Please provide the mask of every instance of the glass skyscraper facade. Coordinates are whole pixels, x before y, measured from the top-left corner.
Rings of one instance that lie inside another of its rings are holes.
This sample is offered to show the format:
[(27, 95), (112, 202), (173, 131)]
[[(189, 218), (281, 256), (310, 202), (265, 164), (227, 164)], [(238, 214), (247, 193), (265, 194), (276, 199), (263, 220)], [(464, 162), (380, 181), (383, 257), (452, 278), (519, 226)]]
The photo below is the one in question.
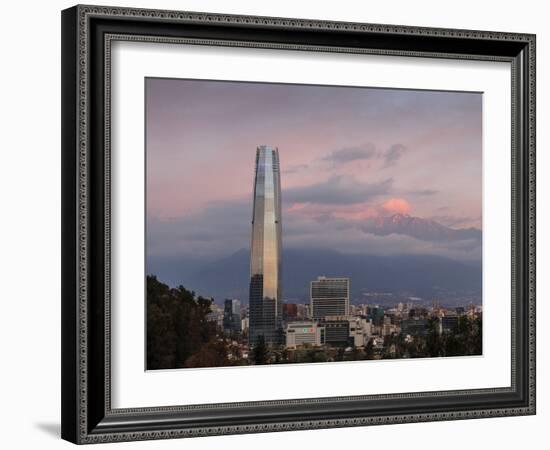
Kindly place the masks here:
[(226, 299), (224, 303), (223, 329), (227, 333), (239, 333), (242, 331), (241, 318), (241, 305), (239, 300), (235, 299)]
[(330, 278), (322, 276), (311, 282), (310, 291), (312, 317), (315, 319), (323, 319), (328, 316), (347, 316), (349, 313), (349, 278)]
[(257, 148), (255, 168), (250, 269), (249, 312), (249, 339), (250, 345), (255, 345), (259, 336), (263, 336), (267, 345), (278, 345), (282, 343), (282, 308), (281, 273), (282, 245), (281, 200), (280, 173), (278, 148), (262, 145)]

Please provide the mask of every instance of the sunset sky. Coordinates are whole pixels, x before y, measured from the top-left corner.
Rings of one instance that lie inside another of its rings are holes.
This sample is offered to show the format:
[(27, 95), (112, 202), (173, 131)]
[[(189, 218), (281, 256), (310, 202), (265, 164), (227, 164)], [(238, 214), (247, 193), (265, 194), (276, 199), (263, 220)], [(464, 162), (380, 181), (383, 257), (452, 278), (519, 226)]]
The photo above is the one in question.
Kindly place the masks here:
[(403, 234), (381, 236), (368, 233), (362, 225), (366, 221), (399, 213), (432, 220), (451, 228), (481, 228), (482, 119), (482, 94), (363, 88), (162, 79), (146, 79), (147, 225), (147, 255), (156, 260), (179, 257), (214, 260), (249, 247), (254, 163), (256, 147), (262, 144), (279, 147), (283, 208), (283, 246), (289, 248), (328, 248), (343, 252), (373, 254), (435, 254), (457, 259), (480, 259), (480, 243), (419, 239)]

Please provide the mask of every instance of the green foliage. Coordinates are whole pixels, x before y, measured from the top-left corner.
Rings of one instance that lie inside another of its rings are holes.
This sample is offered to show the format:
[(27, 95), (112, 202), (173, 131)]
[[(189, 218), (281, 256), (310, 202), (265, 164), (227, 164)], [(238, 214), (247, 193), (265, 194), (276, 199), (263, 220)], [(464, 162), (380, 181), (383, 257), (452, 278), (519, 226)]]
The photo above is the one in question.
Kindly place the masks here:
[(230, 364), (228, 358), (226, 345), (223, 340), (219, 340), (206, 343), (201, 348), (199, 352), (193, 355), (186, 360), (185, 367), (213, 367), (226, 366)]
[(190, 359), (205, 348), (210, 356), (210, 347), (203, 347), (216, 337), (215, 323), (209, 322), (207, 316), (210, 312), (211, 300), (200, 297), (196, 298), (194, 292), (187, 291), (182, 285), (174, 289), (161, 282), (154, 276), (147, 276), (147, 370), (187, 367), (187, 361), (191, 360), (193, 364), (198, 364), (199, 358)]
[(281, 354), (281, 363), (310, 363), (325, 362), (329, 361), (329, 356), (324, 348), (314, 348), (306, 345), (300, 348), (296, 349), (291, 352), (284, 350)]
[(370, 360), (374, 359), (374, 346), (372, 338), (371, 340), (370, 338), (366, 345), (364, 350), (365, 356), (366, 360)]
[(252, 358), (253, 364), (258, 365), (267, 364), (269, 361), (269, 355), (265, 340), (263, 335), (259, 335), (257, 339), (252, 351)]
[(365, 352), (356, 347), (354, 347), (348, 352), (344, 353), (343, 361), (356, 361), (365, 360), (366, 358)]
[(345, 351), (344, 348), (338, 348), (336, 355), (334, 359), (336, 360), (334, 361), (340, 362), (344, 360)]
[[(429, 319), (425, 336), (414, 336), (412, 342), (406, 342), (403, 335), (400, 336), (396, 344), (396, 357), (414, 358), (423, 357), (438, 357), (457, 356), (482, 355), (482, 320), (480, 317), (476, 318), (470, 318), (466, 316), (462, 316), (458, 318), (458, 323), (450, 333), (439, 334), (438, 323), (436, 318)], [(384, 359), (390, 357), (389, 355), (383, 355)]]
[(429, 356), (436, 357), (440, 356), (444, 356), (445, 350), (445, 342), (438, 333), (437, 324), (438, 320), (434, 318), (430, 318), (428, 322), (427, 329), (428, 333), (425, 342), (425, 350)]

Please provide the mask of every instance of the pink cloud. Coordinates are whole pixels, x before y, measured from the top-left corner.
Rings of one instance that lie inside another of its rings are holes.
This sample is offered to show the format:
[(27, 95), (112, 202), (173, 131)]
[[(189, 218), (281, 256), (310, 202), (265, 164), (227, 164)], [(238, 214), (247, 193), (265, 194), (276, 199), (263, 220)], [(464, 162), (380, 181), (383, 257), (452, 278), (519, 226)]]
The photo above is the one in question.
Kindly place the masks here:
[(345, 205), (326, 205), (311, 203), (295, 202), (286, 209), (285, 213), (302, 217), (307, 219), (318, 220), (340, 219), (348, 221), (358, 222), (373, 218), (382, 217), (398, 213), (403, 214), (409, 214), (412, 209), (411, 204), (406, 200), (402, 198), (391, 198), (381, 203), (374, 204), (364, 203)]
[(376, 206), (365, 204), (360, 204), (358, 205), (354, 205), (354, 207), (341, 210), (336, 209), (334, 212), (334, 217), (344, 219), (344, 220), (361, 221), (371, 218), (379, 216), (379, 208)]
[(382, 204), (382, 208), (387, 212), (393, 214), (398, 213), (402, 214), (406, 214), (410, 213), (411, 209), (411, 205), (407, 200), (400, 198), (391, 198)]

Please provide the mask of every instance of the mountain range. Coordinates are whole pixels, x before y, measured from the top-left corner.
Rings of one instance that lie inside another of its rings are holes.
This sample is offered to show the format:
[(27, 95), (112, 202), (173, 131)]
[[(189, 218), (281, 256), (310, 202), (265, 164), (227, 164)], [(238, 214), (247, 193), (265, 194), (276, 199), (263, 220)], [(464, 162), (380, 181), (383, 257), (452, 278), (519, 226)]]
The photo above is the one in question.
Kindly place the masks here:
[[(456, 298), (463, 294), (481, 296), (482, 271), (480, 261), (465, 262), (439, 256), (410, 254), (382, 256), (378, 255), (341, 253), (333, 250), (302, 248), (283, 248), (283, 298), (307, 302), (310, 281), (319, 276), (344, 276), (350, 278), (351, 297), (358, 300), (365, 291), (404, 294), (426, 298), (431, 298), (447, 293)], [(243, 303), (247, 303), (248, 293), (250, 255), (248, 249), (240, 249), (231, 255), (210, 261), (202, 261), (192, 258), (148, 259), (148, 273), (157, 275), (160, 280), (173, 286), (181, 285), (201, 295), (212, 297), (220, 304), (225, 298), (239, 298)], [(365, 232), (383, 236), (391, 234), (401, 234), (428, 241), (456, 241), (469, 240), (481, 244), (481, 230), (473, 228), (453, 229), (432, 220), (401, 214), (395, 214), (391, 216), (366, 220), (362, 226)]]
[(389, 216), (385, 216), (368, 219), (360, 226), (365, 232), (381, 236), (385, 236), (391, 234), (401, 234), (410, 236), (425, 241), (448, 241), (471, 240), (481, 240), (481, 230), (474, 228), (464, 228), (456, 229), (445, 226), (433, 220), (416, 217), (405, 214), (396, 214)]
[[(377, 292), (403, 293), (426, 298), (437, 296), (444, 292), (481, 294), (481, 264), (467, 263), (430, 255), (396, 255), (390, 256), (345, 254), (328, 250), (290, 249), (283, 252), (283, 293), (285, 299), (307, 300), (310, 281), (321, 275), (330, 276), (345, 276), (350, 278), (351, 298), (359, 298), (364, 291)], [(248, 297), (249, 269), (249, 250), (242, 249), (228, 257), (201, 265), (192, 265), (185, 261), (171, 265), (170, 272), (151, 268), (150, 272), (158, 275), (160, 280), (174, 286), (181, 284), (203, 296), (214, 297), (218, 304), (226, 298), (239, 298), (246, 304)]]

